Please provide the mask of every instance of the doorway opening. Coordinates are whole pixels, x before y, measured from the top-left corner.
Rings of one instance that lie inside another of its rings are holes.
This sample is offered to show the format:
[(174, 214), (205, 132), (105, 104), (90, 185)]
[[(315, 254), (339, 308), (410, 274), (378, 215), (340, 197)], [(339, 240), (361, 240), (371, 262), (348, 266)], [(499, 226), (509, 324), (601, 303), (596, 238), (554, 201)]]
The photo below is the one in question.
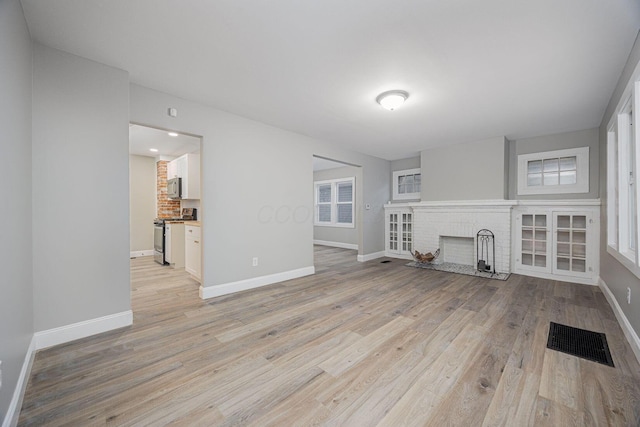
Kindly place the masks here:
[(362, 240), (362, 167), (339, 160), (313, 155), (313, 186), (314, 208), (313, 225), (314, 265), (317, 272), (343, 261), (356, 261)]
[(132, 309), (143, 309), (144, 305), (139, 297), (169, 290), (185, 294), (190, 298), (199, 298), (198, 289), (202, 276), (200, 272), (201, 256), (201, 239), (187, 239), (189, 230), (200, 231), (201, 219), (201, 137), (180, 132), (131, 123), (129, 127), (130, 242)]

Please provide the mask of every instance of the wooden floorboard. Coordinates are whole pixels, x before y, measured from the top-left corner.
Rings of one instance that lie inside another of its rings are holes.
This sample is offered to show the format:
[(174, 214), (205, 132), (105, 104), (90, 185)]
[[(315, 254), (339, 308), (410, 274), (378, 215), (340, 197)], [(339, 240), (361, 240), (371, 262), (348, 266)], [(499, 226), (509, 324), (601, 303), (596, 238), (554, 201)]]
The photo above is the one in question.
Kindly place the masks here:
[[(131, 259), (133, 326), (39, 351), (36, 355), (19, 419), (20, 426), (252, 425), (259, 426), (320, 425), (343, 426), (520, 426), (537, 425), (640, 426), (640, 367), (601, 291), (597, 287), (512, 275), (506, 282), (407, 267), (403, 260), (356, 262), (356, 251), (315, 246), (315, 275), (204, 301), (198, 298), (198, 284), (183, 271), (157, 265), (148, 257)], [(606, 333), (615, 368), (545, 349), (550, 321)]]

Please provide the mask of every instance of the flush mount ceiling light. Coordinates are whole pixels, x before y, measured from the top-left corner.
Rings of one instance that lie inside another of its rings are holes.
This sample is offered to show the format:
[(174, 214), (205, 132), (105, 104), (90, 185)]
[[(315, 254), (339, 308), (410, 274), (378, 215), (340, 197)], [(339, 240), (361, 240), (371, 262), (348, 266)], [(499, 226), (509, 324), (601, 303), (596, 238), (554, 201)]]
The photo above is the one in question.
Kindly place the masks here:
[(158, 152), (158, 149), (154, 148), (150, 148), (149, 151), (154, 152)]
[(173, 132), (169, 132), (168, 135), (172, 137), (177, 137), (178, 135), (178, 133)]
[(398, 90), (390, 90), (392, 91), (383, 92), (376, 98), (376, 102), (380, 104), (384, 108), (391, 111), (396, 109), (402, 105), (405, 102), (409, 95), (406, 91)]

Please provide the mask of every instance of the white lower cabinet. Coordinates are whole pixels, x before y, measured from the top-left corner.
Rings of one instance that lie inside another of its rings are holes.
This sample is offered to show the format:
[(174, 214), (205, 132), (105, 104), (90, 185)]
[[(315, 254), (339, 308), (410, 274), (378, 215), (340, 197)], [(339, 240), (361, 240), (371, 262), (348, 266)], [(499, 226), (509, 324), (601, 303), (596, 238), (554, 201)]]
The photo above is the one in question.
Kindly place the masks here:
[(175, 268), (183, 268), (185, 261), (185, 240), (184, 233), (185, 227), (183, 223), (166, 223), (165, 228), (165, 261)]
[(571, 210), (549, 208), (547, 209), (519, 209), (514, 212), (515, 242), (515, 260), (514, 271), (521, 274), (569, 280), (587, 283), (595, 283), (598, 276), (599, 214), (598, 208), (591, 209)]
[(194, 225), (185, 225), (185, 235), (184, 239), (185, 245), (185, 270), (193, 276), (199, 281), (201, 281), (201, 227)]
[(385, 207), (385, 255), (395, 257), (412, 258), (411, 252), (413, 249), (413, 213), (411, 208), (405, 208)]

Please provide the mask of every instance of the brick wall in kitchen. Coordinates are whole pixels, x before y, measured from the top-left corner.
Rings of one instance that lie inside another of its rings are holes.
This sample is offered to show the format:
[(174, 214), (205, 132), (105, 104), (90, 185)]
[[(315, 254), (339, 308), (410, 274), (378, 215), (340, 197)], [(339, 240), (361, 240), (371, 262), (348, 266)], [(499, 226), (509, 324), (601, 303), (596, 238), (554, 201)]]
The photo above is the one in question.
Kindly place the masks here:
[(173, 218), (180, 217), (180, 200), (170, 200), (167, 196), (167, 161), (159, 161), (156, 163), (157, 167), (157, 218)]

